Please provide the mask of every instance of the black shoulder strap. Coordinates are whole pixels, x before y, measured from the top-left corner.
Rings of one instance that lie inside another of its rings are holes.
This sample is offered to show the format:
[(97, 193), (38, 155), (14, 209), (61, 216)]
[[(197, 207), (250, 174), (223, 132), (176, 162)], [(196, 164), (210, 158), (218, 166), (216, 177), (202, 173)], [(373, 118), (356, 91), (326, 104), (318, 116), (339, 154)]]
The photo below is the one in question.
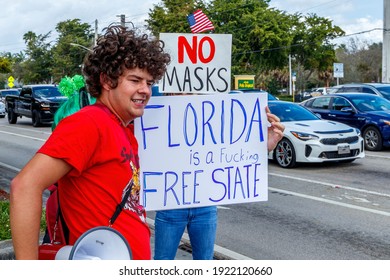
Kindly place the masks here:
[[(60, 205), (59, 192), (57, 188), (57, 204), (58, 202), (57, 216), (56, 218), (57, 222), (60, 221), (62, 226), (63, 232), (65, 239), (66, 244), (69, 244), (69, 229), (66, 224), (65, 221), (65, 220), (61, 211)], [(58, 184), (57, 187), (58, 189)]]
[(113, 215), (109, 221), (109, 226), (112, 226), (119, 215), (124, 207), (127, 201), (132, 189), (134, 183), (132, 178), (128, 185), (127, 191), (126, 192), (121, 202), (121, 203), (116, 206), (116, 209)]

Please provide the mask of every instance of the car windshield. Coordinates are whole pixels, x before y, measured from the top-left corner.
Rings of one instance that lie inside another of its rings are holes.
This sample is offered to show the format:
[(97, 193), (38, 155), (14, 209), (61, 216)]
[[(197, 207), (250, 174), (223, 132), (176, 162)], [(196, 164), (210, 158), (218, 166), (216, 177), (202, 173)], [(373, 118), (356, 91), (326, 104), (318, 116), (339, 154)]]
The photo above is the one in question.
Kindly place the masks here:
[(34, 89), (34, 93), (39, 97), (58, 97), (62, 96), (58, 89), (59, 88), (53, 87), (38, 87)]
[(276, 103), (269, 103), (268, 106), (271, 112), (280, 118), (281, 122), (298, 121), (318, 120), (319, 118), (317, 116), (307, 109), (299, 105), (293, 103), (283, 102), (280, 102)]
[(354, 106), (361, 111), (365, 112), (372, 111), (383, 111), (390, 110), (390, 102), (386, 99), (373, 95), (367, 95), (362, 96), (355, 96), (350, 99)]
[(390, 100), (390, 86), (385, 86), (381, 87), (377, 87), (377, 88), (386, 99)]
[(268, 94), (268, 100), (277, 100), (277, 98), (271, 94), (269, 92)]
[(1, 91), (1, 96), (4, 97), (8, 95), (19, 95), (19, 91), (17, 90), (5, 90)]

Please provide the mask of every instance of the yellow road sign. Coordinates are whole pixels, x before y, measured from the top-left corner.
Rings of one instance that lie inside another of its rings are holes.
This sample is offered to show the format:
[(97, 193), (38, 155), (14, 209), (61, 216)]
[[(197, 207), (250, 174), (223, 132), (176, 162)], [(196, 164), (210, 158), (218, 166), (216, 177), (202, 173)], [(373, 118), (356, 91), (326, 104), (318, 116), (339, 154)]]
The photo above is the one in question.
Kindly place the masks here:
[(14, 79), (11, 75), (8, 79), (9, 84), (10, 83), (13, 83), (14, 81)]

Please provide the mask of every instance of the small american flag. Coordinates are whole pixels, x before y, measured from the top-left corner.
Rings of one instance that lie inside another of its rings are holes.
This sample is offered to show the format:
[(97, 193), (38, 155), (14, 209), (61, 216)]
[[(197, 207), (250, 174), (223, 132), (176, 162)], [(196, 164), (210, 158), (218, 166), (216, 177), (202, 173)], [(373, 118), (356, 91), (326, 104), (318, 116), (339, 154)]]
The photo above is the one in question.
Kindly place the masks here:
[(188, 15), (187, 17), (192, 33), (199, 33), (208, 30), (213, 30), (214, 28), (213, 24), (212, 23), (204, 13), (199, 9), (192, 14)]

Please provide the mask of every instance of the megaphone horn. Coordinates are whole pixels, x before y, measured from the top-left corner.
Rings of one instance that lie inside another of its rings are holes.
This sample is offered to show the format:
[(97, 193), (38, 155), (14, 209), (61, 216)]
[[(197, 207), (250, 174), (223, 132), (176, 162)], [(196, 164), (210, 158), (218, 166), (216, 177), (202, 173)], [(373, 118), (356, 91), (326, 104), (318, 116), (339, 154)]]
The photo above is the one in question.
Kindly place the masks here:
[(132, 260), (132, 254), (129, 244), (120, 232), (110, 227), (100, 226), (102, 227), (96, 227), (89, 230), (80, 236), (73, 246), (67, 245), (60, 248), (55, 257), (55, 260)]

